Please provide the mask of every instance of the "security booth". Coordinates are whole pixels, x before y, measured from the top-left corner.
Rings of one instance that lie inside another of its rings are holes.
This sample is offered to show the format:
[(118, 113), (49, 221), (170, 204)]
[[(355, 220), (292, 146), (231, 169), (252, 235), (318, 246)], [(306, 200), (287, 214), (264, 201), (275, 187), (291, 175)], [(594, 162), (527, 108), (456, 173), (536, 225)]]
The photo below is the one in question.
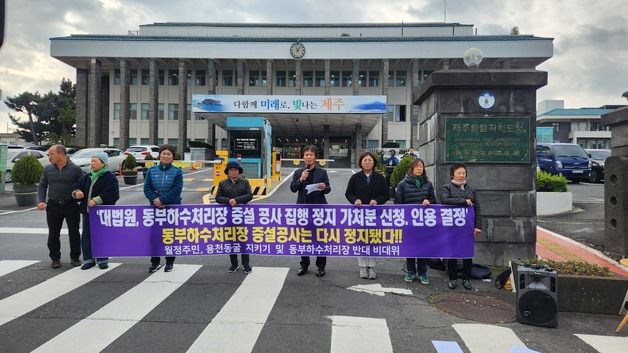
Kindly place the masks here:
[(250, 179), (256, 179), (271, 178), (271, 173), (272, 149), (271, 147), (272, 137), (272, 131), (268, 120), (262, 117), (227, 117), (226, 123), (229, 145), (229, 158), (238, 160), (243, 169), (243, 175)]

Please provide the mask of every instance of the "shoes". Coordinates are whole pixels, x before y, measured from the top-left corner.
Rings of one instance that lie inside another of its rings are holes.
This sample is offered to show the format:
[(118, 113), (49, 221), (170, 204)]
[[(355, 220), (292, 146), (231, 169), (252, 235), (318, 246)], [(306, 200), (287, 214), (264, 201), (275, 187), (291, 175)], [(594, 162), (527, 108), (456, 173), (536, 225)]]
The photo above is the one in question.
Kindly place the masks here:
[(421, 274), (423, 275), (419, 275), (419, 277), (418, 277), (421, 284), (425, 285), (429, 285), (430, 283), (429, 279), (427, 275), (428, 274)]
[(229, 268), (228, 271), (229, 273), (233, 273), (237, 271), (239, 267), (239, 265), (235, 264), (236, 265), (232, 264)]
[(369, 276), (369, 272), (367, 267), (360, 267), (360, 278), (365, 279), (367, 279)]
[(171, 272), (173, 269), (173, 264), (166, 263), (168, 264), (165, 265), (164, 272)]
[(306, 268), (300, 268), (297, 272), (297, 276), (301, 276), (305, 275), (308, 271), (308, 269)]
[(245, 275), (246, 274), (250, 274), (252, 271), (252, 270), (251, 266), (247, 265), (245, 265), (243, 266), (244, 270)]
[(159, 264), (151, 264), (151, 265), (148, 270), (149, 273), (153, 273), (157, 271), (161, 268), (161, 265)]
[(76, 258), (75, 259), (71, 259), (71, 265), (74, 267), (81, 266), (83, 263), (80, 259)]
[(368, 278), (374, 280), (376, 279), (376, 273), (375, 268), (371, 267), (369, 267), (368, 270)]
[(103, 269), (103, 270), (108, 268), (108, 266), (109, 268), (108, 263), (98, 263), (98, 267), (101, 269)]
[(61, 263), (60, 260), (52, 260), (50, 267), (53, 268), (59, 268), (61, 267)]
[(469, 279), (463, 279), (462, 282), (463, 287), (467, 290), (472, 290), (472, 285)]
[(414, 279), (415, 278), (415, 274), (410, 272), (407, 272), (404, 277), (404, 281), (408, 283), (411, 283)]
[(95, 266), (95, 262), (86, 262), (81, 266), (81, 270), (87, 270)]
[(457, 280), (449, 280), (447, 285), (449, 289), (453, 290), (457, 288)]
[(321, 277), (325, 276), (325, 270), (323, 269), (318, 269), (317, 273), (316, 274), (317, 277)]

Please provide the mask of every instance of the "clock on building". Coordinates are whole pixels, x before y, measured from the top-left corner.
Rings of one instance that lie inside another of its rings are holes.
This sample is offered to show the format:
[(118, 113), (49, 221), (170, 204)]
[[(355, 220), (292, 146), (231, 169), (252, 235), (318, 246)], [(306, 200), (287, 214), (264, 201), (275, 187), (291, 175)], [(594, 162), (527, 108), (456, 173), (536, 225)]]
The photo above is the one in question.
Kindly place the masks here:
[(294, 42), (290, 47), (290, 53), (292, 57), (298, 59), (302, 58), (305, 54), (305, 46), (303, 43), (299, 42)]

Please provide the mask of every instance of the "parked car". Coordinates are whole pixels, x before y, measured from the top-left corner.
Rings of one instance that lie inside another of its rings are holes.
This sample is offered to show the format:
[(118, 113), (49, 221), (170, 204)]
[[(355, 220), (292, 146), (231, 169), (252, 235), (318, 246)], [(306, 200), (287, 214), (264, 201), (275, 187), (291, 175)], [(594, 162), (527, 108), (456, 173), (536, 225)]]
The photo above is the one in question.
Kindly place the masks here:
[(36, 150), (18, 149), (9, 149), (7, 157), (7, 167), (5, 171), (5, 183), (12, 183), (12, 171), (14, 163), (20, 159), (25, 157), (29, 155), (35, 156), (42, 165), (43, 166), (50, 164), (47, 153), (40, 151)]
[(587, 154), (590, 158), (592, 167), (590, 182), (601, 182), (604, 178), (604, 170), (605, 160), (610, 156), (611, 152), (609, 149), (586, 149)]
[(578, 144), (562, 143), (548, 143), (546, 144), (537, 144), (536, 149), (536, 154), (538, 166), (541, 170), (554, 174), (563, 175), (569, 180), (574, 182), (589, 181), (591, 176), (591, 162), (588, 156), (582, 147)]
[(150, 154), (154, 159), (159, 159), (159, 146), (153, 145), (134, 145), (128, 147), (124, 153), (126, 155), (132, 154), (136, 159), (138, 165), (143, 166), (145, 157)]
[(83, 171), (88, 172), (90, 171), (90, 167), (91, 157), (97, 152), (103, 152), (107, 153), (108, 157), (108, 169), (114, 173), (117, 173), (122, 165), (126, 157), (122, 150), (115, 148), (86, 148), (78, 151), (71, 155), (70, 158), (72, 162), (80, 167)]

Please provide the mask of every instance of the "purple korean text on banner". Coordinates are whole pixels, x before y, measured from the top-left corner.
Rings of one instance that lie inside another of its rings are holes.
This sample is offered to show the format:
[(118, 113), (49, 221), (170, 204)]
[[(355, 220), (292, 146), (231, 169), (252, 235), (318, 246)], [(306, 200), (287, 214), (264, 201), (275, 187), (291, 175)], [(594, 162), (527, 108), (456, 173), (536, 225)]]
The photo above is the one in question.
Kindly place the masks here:
[(262, 255), (307, 256), (358, 256), (442, 258), (473, 258), (473, 242), (474, 216), (472, 207), (443, 205), (388, 205), (355, 207), (351, 205), (304, 205), (256, 204), (233, 207), (221, 205), (174, 205), (161, 209), (150, 206), (97, 206), (90, 215), (92, 249), (94, 257), (109, 257), (219, 255), (244, 253)]

